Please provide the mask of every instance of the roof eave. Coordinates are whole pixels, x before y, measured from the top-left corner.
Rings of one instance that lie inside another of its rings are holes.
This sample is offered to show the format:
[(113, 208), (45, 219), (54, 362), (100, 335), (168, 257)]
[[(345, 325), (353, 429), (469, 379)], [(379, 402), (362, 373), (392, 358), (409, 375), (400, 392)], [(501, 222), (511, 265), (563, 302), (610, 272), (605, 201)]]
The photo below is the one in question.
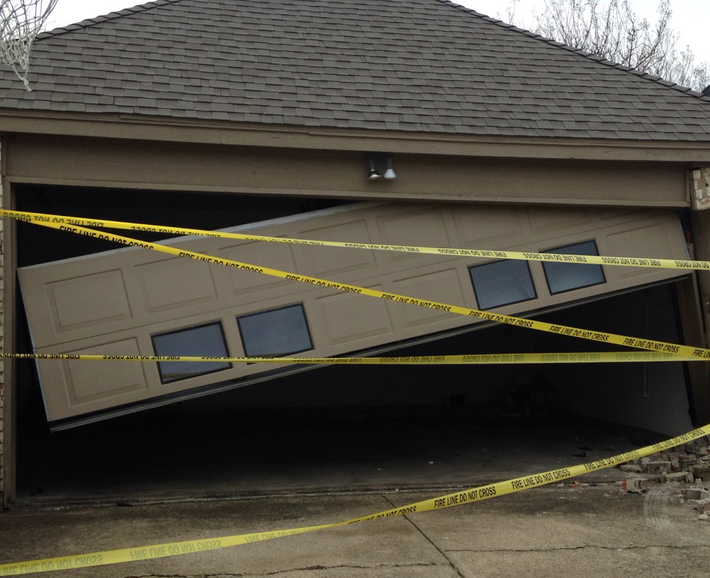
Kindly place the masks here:
[(37, 112), (39, 111), (0, 110), (0, 132), (134, 140), (142, 140), (236, 146), (251, 146), (340, 151), (379, 151), (392, 153), (527, 159), (558, 159), (604, 161), (665, 162), (710, 165), (710, 132), (707, 141), (602, 139), (579, 138), (488, 136), (461, 134), (332, 128), (189, 120), (131, 115)]

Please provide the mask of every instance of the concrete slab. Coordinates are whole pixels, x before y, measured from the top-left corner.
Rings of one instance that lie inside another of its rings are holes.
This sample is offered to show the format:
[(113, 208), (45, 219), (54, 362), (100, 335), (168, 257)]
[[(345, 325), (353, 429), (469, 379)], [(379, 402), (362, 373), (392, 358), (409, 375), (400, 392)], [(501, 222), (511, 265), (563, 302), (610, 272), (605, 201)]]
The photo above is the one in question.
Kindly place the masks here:
[[(681, 502), (675, 495), (680, 492), (680, 486), (672, 487), (656, 485), (646, 495), (621, 492), (615, 484), (584, 488), (572, 488), (565, 484), (564, 488), (550, 487), (543, 492), (529, 491), (475, 503), (468, 507), (453, 508), (409, 516), (413, 523), (427, 536), (437, 536), (433, 543), (443, 550), (486, 550), (524, 551), (540, 549), (552, 543), (558, 549), (574, 549), (592, 544), (599, 548), (624, 548), (662, 546), (668, 545), (669, 540), (704, 545), (710, 536), (710, 526), (697, 525), (693, 533), (673, 532), (674, 527), (684, 527), (681, 520), (673, 520), (670, 515), (673, 506)], [(392, 500), (398, 506), (404, 505), (407, 497), (397, 496)], [(691, 508), (686, 508), (685, 515), (692, 517)]]
[[(707, 575), (707, 560), (710, 553), (710, 522), (699, 522), (697, 512), (668, 492), (669, 485), (658, 486), (645, 495), (622, 494), (611, 484), (595, 487), (563, 488), (540, 488), (463, 506), (352, 525), (209, 552), (72, 571), (70, 576), (120, 578), (151, 576), (222, 578), (277, 575), (291, 578), (350, 577), (401, 578), (547, 577), (556, 575), (664, 578), (668, 576), (698, 577)], [(431, 497), (430, 491), (401, 494), (320, 496), (179, 503), (148, 506), (85, 508), (62, 510), (23, 509), (0, 515), (0, 563), (181, 540), (217, 537), (234, 534), (334, 522)]]
[(477, 578), (518, 576), (545, 577), (564, 574), (584, 577), (673, 576), (704, 576), (703, 557), (709, 554), (710, 524), (701, 522), (690, 504), (683, 504), (677, 496), (680, 487), (653, 486), (646, 495), (623, 493), (614, 484), (586, 488), (549, 488), (534, 490), (462, 507), (408, 517), (464, 576)]
[[(218, 537), (245, 533), (315, 525), (342, 520), (391, 508), (391, 504), (384, 496), (347, 496), (190, 503), (134, 508), (98, 508), (57, 511), (13, 512), (0, 516), (0, 562), (6, 562), (83, 553), (166, 542)], [(428, 540), (404, 517), (343, 527), (209, 552), (72, 571), (72, 576), (102, 576), (113, 577), (155, 575), (241, 575), (283, 573), (296, 575), (300, 572), (322, 569), (383, 570), (386, 575), (397, 576), (403, 568), (416, 570), (427, 569), (427, 575), (451, 576), (448, 562)]]
[(665, 548), (659, 547), (634, 550), (614, 549), (602, 549), (592, 546), (573, 550), (534, 551), (528, 552), (474, 552), (457, 554), (451, 557), (461, 572), (462, 578), (502, 578), (522, 576), (529, 578), (548, 578), (552, 576), (573, 576), (577, 578), (628, 578), (632, 577), (655, 578), (664, 578), (673, 577), (682, 578), (701, 577), (707, 575), (703, 567), (706, 563), (710, 548), (706, 547), (680, 551), (672, 547)]
[[(467, 413), (442, 415), (292, 418), (260, 424), (257, 418), (236, 423), (234, 418), (194, 420), (195, 433), (185, 437), (185, 423), (139, 418), (121, 423), (135, 425), (117, 439), (115, 425), (76, 430), (59, 437), (50, 437), (23, 454), (37, 459), (23, 462), (23, 491), (16, 507), (0, 516), (0, 563), (298, 527), (338, 522), (462, 489), (606, 457), (660, 440), (647, 432), (579, 419), (532, 422), (488, 420)], [(592, 486), (549, 486), (459, 507), (370, 522), (210, 552), (71, 571), (71, 576), (119, 578), (150, 576), (225, 578), (235, 576), (430, 578), (549, 576), (564, 572), (578, 576), (705, 576), (710, 539), (710, 522), (700, 522), (690, 503), (681, 503), (679, 483), (650, 484), (647, 494), (622, 493), (616, 483), (628, 474), (610, 468), (578, 478)], [(184, 436), (166, 444), (178, 431)]]

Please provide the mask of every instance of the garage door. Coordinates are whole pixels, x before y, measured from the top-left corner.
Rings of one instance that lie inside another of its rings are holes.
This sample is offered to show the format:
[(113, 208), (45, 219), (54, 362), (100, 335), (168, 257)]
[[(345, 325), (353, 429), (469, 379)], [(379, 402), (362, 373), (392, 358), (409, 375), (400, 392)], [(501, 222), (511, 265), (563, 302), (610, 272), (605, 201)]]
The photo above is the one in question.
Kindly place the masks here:
[[(337, 356), (379, 348), (481, 322), (472, 318), (328, 289), (135, 248), (123, 249), (24, 268), (18, 272), (33, 343), (36, 353), (131, 355), (197, 355), (220, 356), (273, 355)], [(356, 204), (231, 229), (273, 236), (369, 243), (687, 259), (686, 246), (675, 214), (662, 211), (405, 204)], [(475, 259), (468, 257), (423, 255), (209, 238), (181, 237), (166, 242), (179, 248), (379, 290), (473, 308), (516, 314), (570, 303), (678, 277), (678, 271), (669, 270)], [(174, 362), (144, 363), (42, 360), (37, 364), (48, 420), (58, 427), (88, 421), (252, 383), (277, 374), (280, 367), (268, 364)]]

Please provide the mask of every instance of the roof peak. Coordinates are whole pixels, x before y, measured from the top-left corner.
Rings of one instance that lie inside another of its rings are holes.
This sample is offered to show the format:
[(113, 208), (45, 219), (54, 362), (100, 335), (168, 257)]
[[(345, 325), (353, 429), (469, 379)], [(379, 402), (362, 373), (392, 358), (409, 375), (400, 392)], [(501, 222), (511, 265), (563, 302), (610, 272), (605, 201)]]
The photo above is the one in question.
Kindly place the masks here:
[[(599, 63), (634, 75), (643, 79), (651, 81), (710, 103), (710, 96), (664, 79), (606, 59), (585, 51), (543, 36), (508, 23), (457, 3), (452, 0), (433, 0), (439, 3), (460, 11), (465, 12), (504, 29), (525, 35), (531, 38), (571, 52)], [(130, 15), (145, 12), (163, 6), (180, 3), (185, 0), (153, 0), (153, 1), (112, 12), (65, 26), (43, 32), (36, 37), (36, 41), (83, 29), (101, 23)]]

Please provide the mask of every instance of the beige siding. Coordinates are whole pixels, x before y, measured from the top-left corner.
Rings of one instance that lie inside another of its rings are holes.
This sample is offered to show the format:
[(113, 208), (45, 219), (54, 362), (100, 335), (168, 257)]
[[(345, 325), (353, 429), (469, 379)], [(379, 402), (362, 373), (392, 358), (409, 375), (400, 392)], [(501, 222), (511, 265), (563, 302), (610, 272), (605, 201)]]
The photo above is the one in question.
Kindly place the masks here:
[[(2, 508), (5, 502), (4, 480), (5, 464), (5, 453), (4, 449), (5, 439), (5, 417), (9, 412), (9, 407), (5, 408), (5, 362), (0, 359), (0, 508)], [(0, 218), (0, 350), (5, 351), (4, 328), (4, 309), (5, 305), (4, 292), (4, 271), (5, 271), (3, 239), (4, 227), (4, 220)], [(3, 165), (3, 147), (4, 143), (2, 138), (0, 138), (0, 207), (4, 206), (3, 182), (4, 176)]]
[[(303, 355), (332, 356), (382, 346), (472, 324), (469, 317), (350, 294), (139, 249), (122, 249), (97, 255), (20, 269), (20, 279), (34, 346), (39, 353), (85, 353), (127, 355), (153, 355), (152, 335), (220, 321), (230, 354), (245, 355), (237, 316), (303, 303), (314, 348)], [(685, 258), (685, 245), (674, 213), (657, 211), (548, 209), (526, 207), (390, 204), (353, 205), (240, 228), (268, 235), (344, 241), (489, 249), (543, 250), (594, 239), (602, 255), (668, 258)], [(435, 256), (263, 243), (207, 238), (183, 238), (170, 241), (172, 245), (221, 257), (415, 297), (478, 308), (468, 268), (482, 261), (454, 256)], [(143, 403), (169, 394), (188, 395), (197, 388), (263, 375), (277, 366), (239, 363), (226, 370), (163, 384), (156, 365), (113, 362), (44, 361), (38, 364), (50, 422), (128, 404)], [(538, 297), (532, 300), (500, 307), (495, 311), (516, 314), (677, 277), (678, 271), (605, 267), (606, 283), (551, 295), (541, 263), (529, 264)]]
[(528, 159), (515, 162), (505, 159), (446, 157), (432, 154), (398, 154), (394, 156), (396, 179), (369, 181), (366, 177), (366, 154), (355, 151), (320, 151), (289, 149), (164, 143), (159, 146), (149, 142), (24, 135), (12, 135), (7, 175), (15, 182), (58, 185), (256, 194), (375, 200), (398, 200), (575, 205), (660, 207), (685, 207), (689, 205), (684, 164), (561, 161)]

